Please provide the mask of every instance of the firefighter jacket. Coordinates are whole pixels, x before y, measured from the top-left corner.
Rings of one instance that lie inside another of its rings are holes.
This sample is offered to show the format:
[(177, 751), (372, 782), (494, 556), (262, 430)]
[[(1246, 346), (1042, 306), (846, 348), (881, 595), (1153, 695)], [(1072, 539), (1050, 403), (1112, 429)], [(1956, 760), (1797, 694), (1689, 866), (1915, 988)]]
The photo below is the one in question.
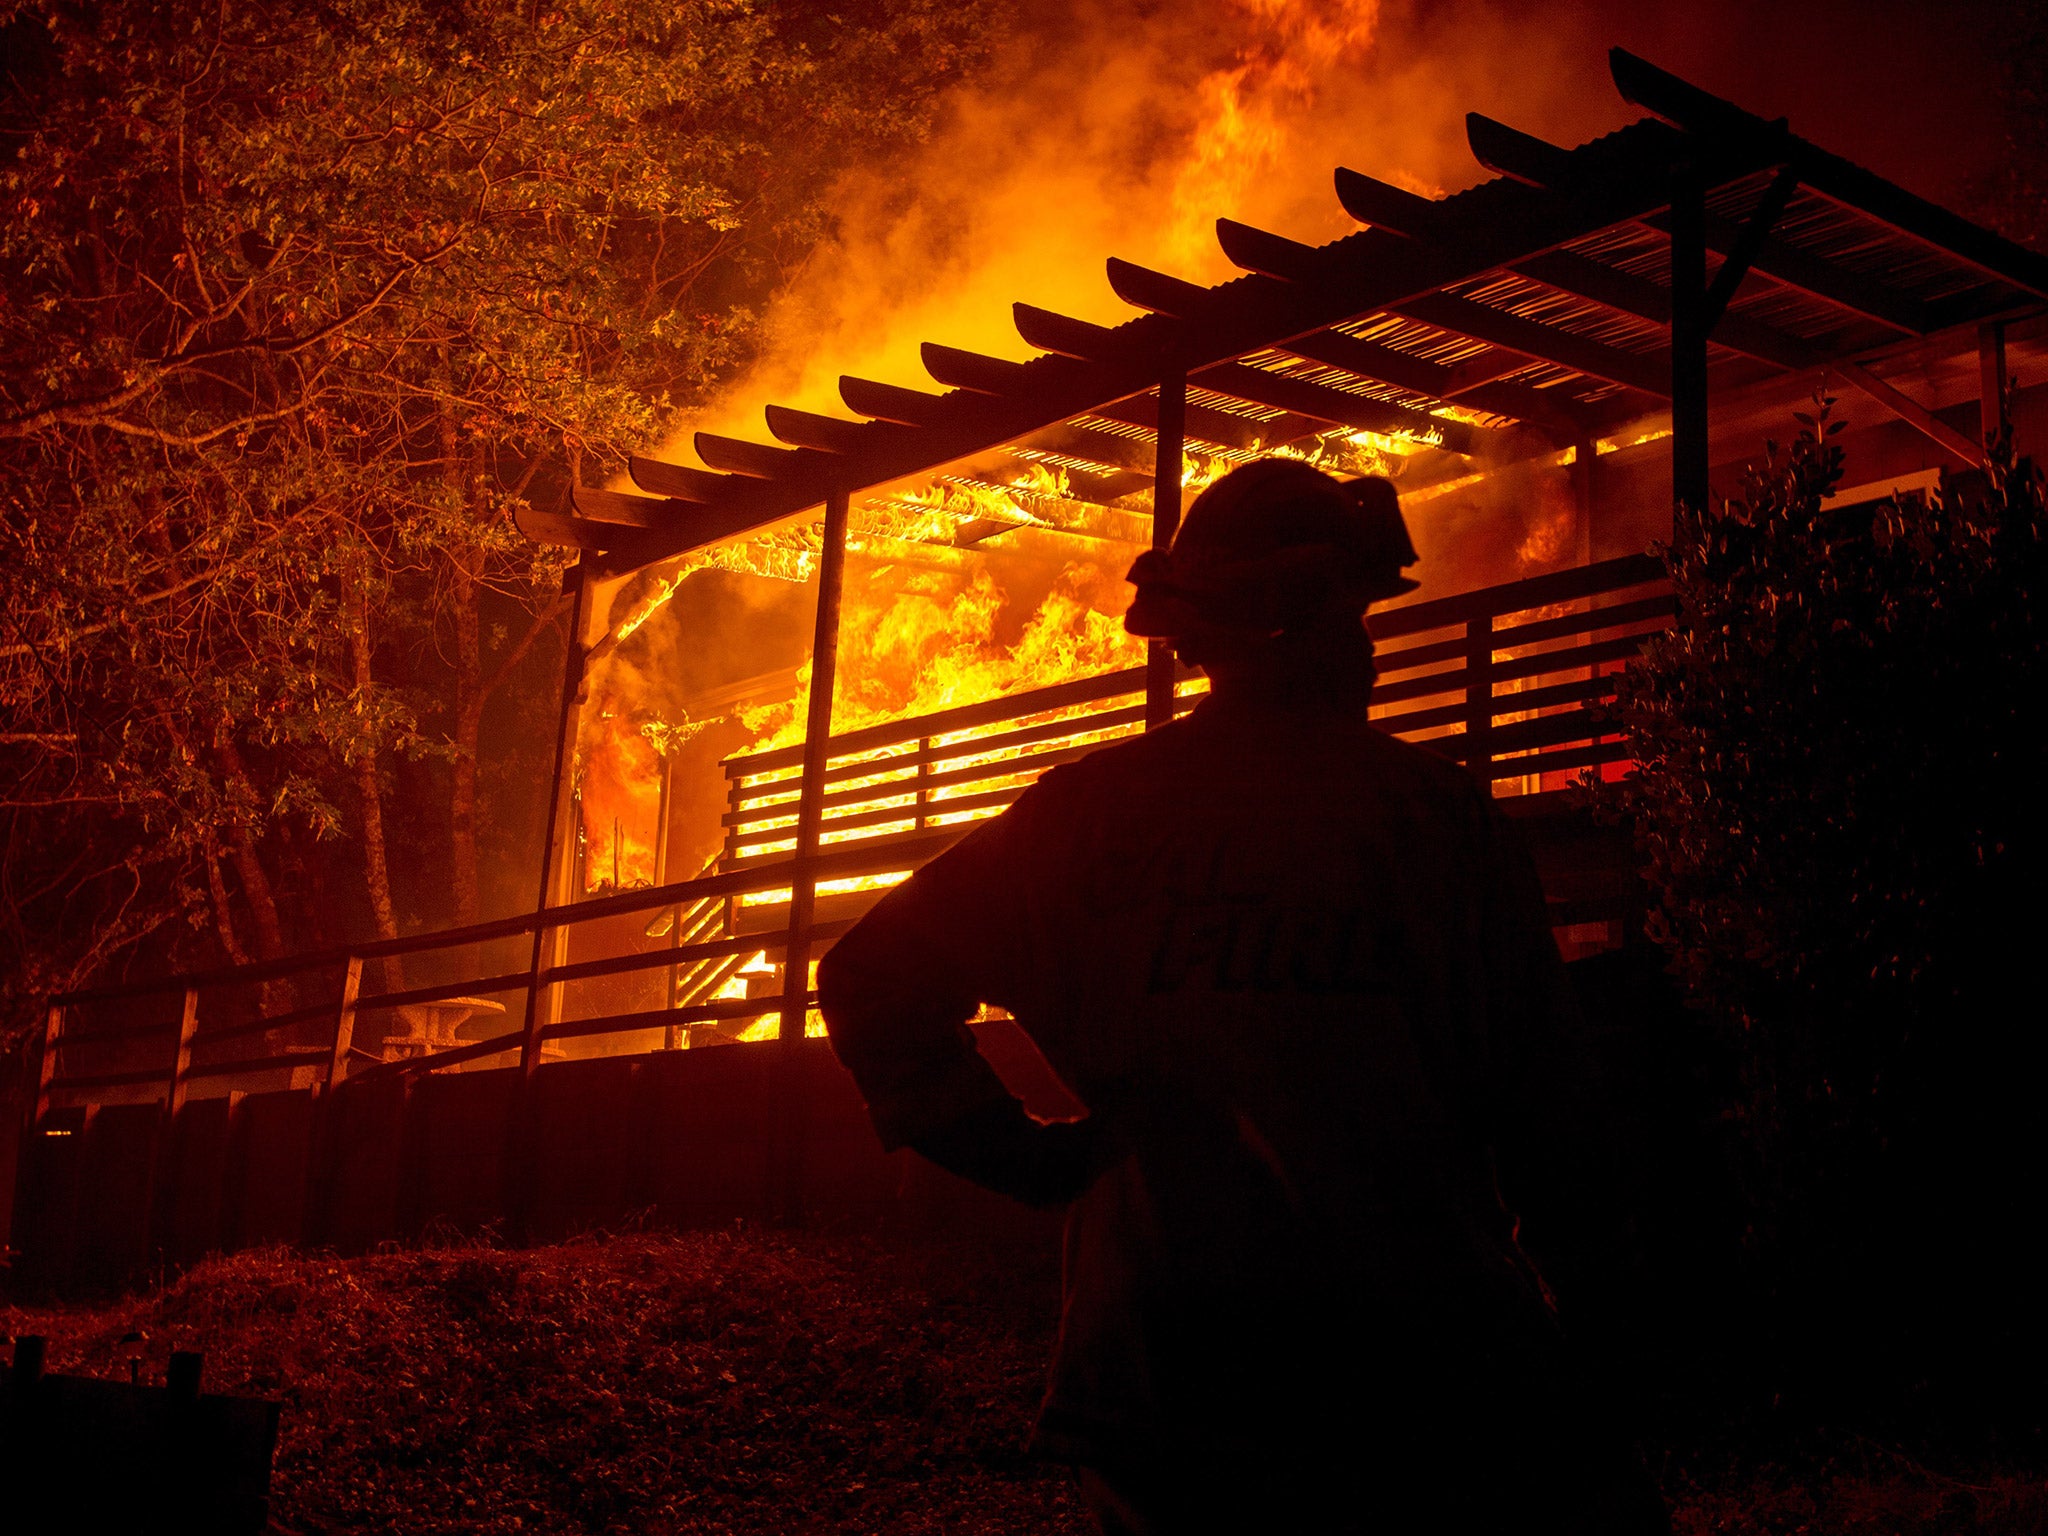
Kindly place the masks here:
[(880, 902), (820, 966), (821, 1000), (831, 1038), (889, 1148), (913, 1144), (1010, 1099), (963, 1026), (981, 1003), (1010, 1011), (1100, 1127), (1090, 1179), (1069, 1213), (1061, 1336), (1039, 1435), (1042, 1448), (1086, 1463), (1149, 1453), (1165, 1442), (1233, 1448), (1304, 1432), (1302, 1373), (1419, 1424), (1472, 1393), (1537, 1414), (1556, 1351), (1541, 1285), (1517, 1248), (1495, 1167), (1536, 1167), (1567, 1141), (1580, 1073), (1564, 976), (1532, 864), (1475, 781), (1442, 757), (1385, 735), (1364, 719), (1214, 697), (1176, 723), (1055, 770)]

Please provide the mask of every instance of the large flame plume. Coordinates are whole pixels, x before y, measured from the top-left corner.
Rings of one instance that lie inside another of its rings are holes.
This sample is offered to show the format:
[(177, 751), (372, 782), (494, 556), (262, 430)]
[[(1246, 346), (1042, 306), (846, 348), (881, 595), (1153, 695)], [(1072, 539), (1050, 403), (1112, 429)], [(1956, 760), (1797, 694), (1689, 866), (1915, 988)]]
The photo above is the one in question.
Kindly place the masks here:
[[(1105, 7), (1074, 12), (962, 100), (914, 164), (870, 169), (839, 189), (839, 229), (771, 310), (758, 362), (691, 426), (759, 439), (764, 399), (837, 415), (840, 373), (930, 389), (917, 349), (927, 338), (1011, 358), (1029, 355), (1008, 321), (1016, 298), (1105, 324), (1129, 317), (1102, 277), (1101, 256), (1112, 252), (1206, 283), (1234, 275), (1214, 242), (1213, 219), (1226, 214), (1316, 242), (1351, 229), (1329, 191), (1330, 167), (1343, 162), (1433, 196), (1478, 174), (1463, 151), (1459, 104), (1536, 93), (1557, 43), (1543, 27), (1481, 49), (1389, 47), (1380, 0), (1205, 0), (1143, 21)], [(854, 505), (833, 729), (837, 732), (1135, 664), (1144, 651), (1121, 630), (1125, 569), (1149, 536), (1149, 493), (1087, 503), (1070, 495), (1056, 454), (965, 466), (928, 484), (881, 491)], [(801, 737), (808, 672), (801, 655), (818, 534), (799, 528), (699, 553), (681, 568), (650, 576), (619, 611), (609, 651), (596, 669), (579, 752), (583, 888), (651, 882), (665, 759), (672, 794), (669, 880), (692, 876), (716, 850), (723, 786), (717, 756)], [(1482, 536), (1490, 578), (1548, 563), (1568, 543), (1563, 469), (1526, 471), (1514, 515)], [(1428, 586), (1441, 590), (1497, 495), (1418, 525)], [(768, 678), (752, 691), (686, 686), (671, 674), (677, 645), (634, 635), (667, 625), (730, 655), (729, 679)], [(1410, 446), (1339, 432), (1309, 453), (1349, 472), (1398, 471)], [(692, 608), (688, 593), (722, 579), (782, 591), (712, 616)], [(1229, 455), (1187, 461), (1188, 495), (1231, 465)], [(693, 458), (687, 435), (660, 450), (679, 462)], [(1521, 79), (1481, 79), (1484, 58)], [(1393, 15), (1404, 40), (1417, 34), (1416, 16)]]

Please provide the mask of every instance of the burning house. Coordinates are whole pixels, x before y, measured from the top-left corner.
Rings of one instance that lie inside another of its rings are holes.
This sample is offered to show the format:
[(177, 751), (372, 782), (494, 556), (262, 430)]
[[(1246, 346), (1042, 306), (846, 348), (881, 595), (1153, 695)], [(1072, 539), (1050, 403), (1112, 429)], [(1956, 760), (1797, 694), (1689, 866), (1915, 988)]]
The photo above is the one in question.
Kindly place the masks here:
[[(1382, 725), (1459, 761), (1530, 826), (1562, 941), (1580, 953), (1613, 941), (1630, 905), (1626, 867), (1560, 807), (1570, 780), (1625, 769), (1626, 747), (1595, 707), (1672, 606), (1649, 548), (1675, 500), (1701, 505), (1818, 389), (1840, 396), (1850, 495), (1877, 496), (1971, 470), (2016, 413), (2024, 436), (2045, 400), (2008, 384), (2048, 348), (2048, 262), (1755, 115), (1617, 49), (1613, 80), (1642, 121), (1570, 150), (1474, 114), (1468, 141), (1491, 179), (1439, 200), (1339, 168), (1334, 193), (1359, 230), (1320, 247), (1220, 218), (1215, 235), (1241, 277), (1210, 287), (1112, 258), (1107, 279), (1136, 317), (1109, 327), (1017, 303), (1026, 362), (926, 343), (930, 390), (844, 377), (844, 416), (766, 405), (767, 441), (698, 432), (695, 465), (635, 458), (630, 489), (578, 488), (570, 506), (522, 520), (531, 539), (576, 550), (574, 616), (537, 910), (496, 922), (55, 1003), (23, 1187), (52, 1244), (75, 1244), (91, 1143), (128, 1137), (182, 1186), (243, 1167), (239, 1242), (298, 1235), (360, 1243), (436, 1216), (478, 1221), (507, 1209), (537, 1232), (637, 1206), (692, 1213), (763, 1208), (807, 1166), (814, 1199), (873, 1153), (849, 1090), (810, 1035), (814, 960), (885, 890), (1054, 766), (1193, 707), (1203, 683), (1122, 633), (1123, 573), (1140, 550), (1166, 542), (1187, 496), (1233, 465), (1275, 453), (1395, 479), (1422, 555), (1423, 592), (1374, 614)], [(686, 691), (635, 682), (690, 644), (686, 598), (704, 573), (811, 603), (810, 650), (710, 670)], [(396, 954), (453, 956), (446, 981), (378, 992), (378, 960)], [(131, 1247), (187, 1209), (127, 1214)], [(419, 1048), (364, 1052), (373, 1015)], [(1029, 1061), (994, 1021), (985, 1042), (1028, 1079)], [(287, 981), (298, 1006), (224, 1007)], [(161, 1063), (118, 1054), (145, 1036)], [(769, 1039), (783, 1051), (704, 1049)]]

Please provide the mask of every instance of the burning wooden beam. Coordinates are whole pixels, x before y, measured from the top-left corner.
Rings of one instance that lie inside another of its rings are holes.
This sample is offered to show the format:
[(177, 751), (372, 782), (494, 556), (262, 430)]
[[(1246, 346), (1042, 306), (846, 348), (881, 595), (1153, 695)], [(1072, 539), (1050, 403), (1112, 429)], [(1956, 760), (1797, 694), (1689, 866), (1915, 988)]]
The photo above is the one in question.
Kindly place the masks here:
[(659, 530), (670, 526), (674, 519), (674, 504), (667, 500), (578, 486), (572, 489), (572, 503), (578, 515), (588, 521), (646, 530)]
[(634, 482), (643, 490), (658, 496), (707, 505), (714, 504), (723, 496), (730, 482), (727, 477), (635, 454), (629, 461), (629, 471)]
[(770, 403), (764, 409), (766, 423), (772, 435), (789, 445), (842, 455), (858, 454), (870, 448), (891, 432), (891, 424), (872, 421), (858, 422), (813, 413)]
[(1097, 360), (1115, 355), (1120, 346), (1116, 333), (1111, 329), (1017, 301), (1012, 307), (1014, 324), (1026, 343), (1042, 351), (1080, 360)]
[(850, 410), (878, 421), (913, 427), (935, 427), (945, 423), (948, 415), (946, 398), (929, 393), (847, 375), (840, 378), (841, 397)]
[(774, 480), (786, 478), (801, 472), (805, 465), (804, 450), (775, 447), (713, 433), (700, 431), (694, 434), (693, 442), (699, 456), (712, 468), (757, 479)]

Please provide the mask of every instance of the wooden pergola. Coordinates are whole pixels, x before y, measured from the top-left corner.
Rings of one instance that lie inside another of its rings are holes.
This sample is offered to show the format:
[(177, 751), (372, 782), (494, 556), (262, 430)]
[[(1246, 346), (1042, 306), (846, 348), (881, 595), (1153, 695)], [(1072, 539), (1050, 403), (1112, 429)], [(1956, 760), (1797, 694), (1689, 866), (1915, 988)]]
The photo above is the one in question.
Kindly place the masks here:
[[(1968, 467), (1982, 462), (1983, 444), (1914, 402), (1875, 371), (1887, 356), (1945, 335), (1978, 351), (1986, 440), (2005, 392), (2004, 325), (2048, 309), (2048, 261), (1637, 57), (1615, 48), (1609, 62), (1621, 96), (1651, 116), (1572, 150), (1473, 113), (1466, 122), (1472, 152), (1495, 178), (1439, 201), (1339, 168), (1335, 192), (1361, 230), (1319, 247), (1219, 218), (1218, 240), (1243, 276), (1210, 288), (1111, 258), (1109, 284), (1140, 316), (1110, 328), (1018, 303), (1014, 324), (1038, 356), (1021, 363), (926, 342), (922, 361), (941, 393), (843, 376), (840, 394), (857, 421), (767, 404), (768, 443), (697, 432), (694, 447), (708, 470), (635, 457), (630, 472), (642, 495), (578, 487), (569, 510), (522, 519), (532, 538), (578, 549), (578, 606), (550, 815), (542, 907), (568, 900), (564, 841), (585, 657), (602, 642), (611, 596), (632, 573), (706, 547), (825, 515), (796, 865), (817, 855), (849, 506), (855, 494), (1003, 450), (1058, 455), (1101, 500), (1151, 481), (1153, 544), (1170, 541), (1179, 515), (1182, 453), (1190, 444), (1245, 455), (1338, 427), (1399, 434), (1490, 461), (1570, 448), (1589, 466), (1595, 441), (1668, 414), (1672, 498), (1698, 506), (1708, 498), (1709, 398), (1759, 385), (1810, 388), (1816, 369), (1866, 394)], [(787, 973), (795, 1028), (801, 1027), (810, 882), (795, 881)], [(1147, 679), (1147, 722), (1171, 716), (1172, 658), (1155, 645)]]

